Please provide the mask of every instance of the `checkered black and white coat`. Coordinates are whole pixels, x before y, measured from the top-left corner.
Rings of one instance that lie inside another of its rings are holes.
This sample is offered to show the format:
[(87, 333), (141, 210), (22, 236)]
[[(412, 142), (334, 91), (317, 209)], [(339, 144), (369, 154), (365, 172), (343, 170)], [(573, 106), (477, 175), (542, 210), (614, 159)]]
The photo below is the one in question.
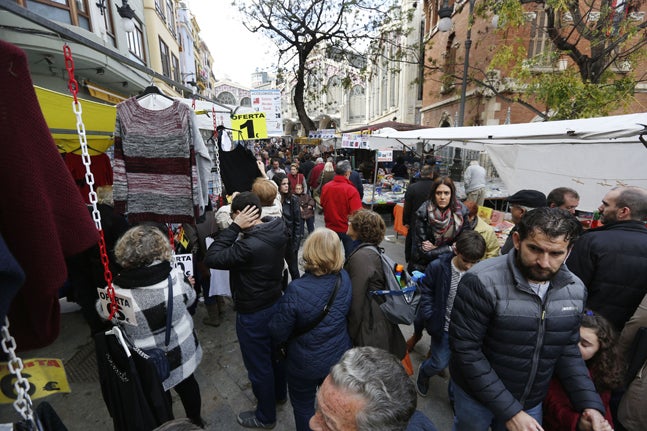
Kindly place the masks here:
[(170, 375), (163, 383), (165, 391), (170, 389), (194, 373), (202, 358), (202, 350), (194, 330), (193, 320), (186, 308), (196, 300), (196, 295), (194, 289), (185, 279), (183, 272), (177, 268), (173, 268), (170, 273), (173, 285), (173, 311), (169, 345), (165, 347), (165, 338), (168, 291), (168, 283), (167, 278), (160, 282), (150, 285), (127, 289), (114, 285), (116, 294), (131, 296), (133, 300), (132, 306), (135, 313), (136, 325), (130, 325), (120, 322), (120, 326), (129, 340), (137, 347), (144, 350), (156, 347), (166, 351), (171, 370)]

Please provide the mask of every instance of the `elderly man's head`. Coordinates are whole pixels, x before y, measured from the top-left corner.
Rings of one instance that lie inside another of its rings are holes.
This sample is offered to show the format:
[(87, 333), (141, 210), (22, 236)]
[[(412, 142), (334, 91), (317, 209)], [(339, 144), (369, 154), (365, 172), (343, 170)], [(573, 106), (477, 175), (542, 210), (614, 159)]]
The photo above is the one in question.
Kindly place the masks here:
[(415, 411), (417, 402), (415, 387), (401, 364), (394, 356), (383, 350), (372, 347), (359, 347), (348, 350), (332, 369), (320, 388), (317, 397), (316, 411), (309, 424), (314, 431), (355, 431), (405, 430), (409, 420)]

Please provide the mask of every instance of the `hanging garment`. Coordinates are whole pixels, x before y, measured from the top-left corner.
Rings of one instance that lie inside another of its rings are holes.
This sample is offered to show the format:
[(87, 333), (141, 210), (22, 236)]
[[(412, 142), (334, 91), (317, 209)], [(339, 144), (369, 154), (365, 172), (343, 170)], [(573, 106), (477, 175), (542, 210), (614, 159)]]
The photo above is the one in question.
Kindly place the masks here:
[[(90, 204), (89, 197), (90, 188), (85, 179), (86, 171), (81, 155), (68, 152), (65, 156), (65, 164), (70, 172), (80, 191), (82, 198), (86, 204)], [(110, 185), (113, 183), (113, 173), (109, 157), (104, 153), (94, 156), (90, 156), (91, 163), (90, 168), (94, 178), (94, 190), (101, 186)]]
[(129, 349), (132, 355), (128, 356), (116, 336), (101, 332), (95, 335), (95, 343), (101, 388), (104, 401), (113, 420), (115, 431), (149, 431), (169, 420), (173, 419), (171, 399), (164, 391), (161, 382), (153, 365), (137, 354), (137, 349)]
[[(14, 333), (19, 349), (26, 350), (43, 347), (54, 341), (58, 335), (60, 314), (58, 291), (67, 277), (65, 258), (83, 251), (98, 243), (98, 232), (72, 178), (55, 145), (37, 100), (24, 52), (13, 45), (0, 41), (0, 140), (3, 146), (0, 156), (0, 183), (4, 188), (0, 196), (0, 229), (11, 252), (26, 274), (25, 283), (13, 299), (8, 315), (14, 329)], [(9, 293), (3, 288), (0, 294), (3, 298)]]
[[(35, 417), (38, 421), (43, 431), (69, 431), (63, 423), (53, 407), (48, 402), (42, 401), (35, 410)], [(22, 421), (21, 422), (15, 423), (13, 429), (16, 431), (37, 431), (30, 422)]]
[(175, 100), (167, 109), (153, 110), (142, 107), (134, 97), (117, 105), (114, 156), (114, 196), (115, 210), (128, 216), (129, 223), (133, 224), (145, 221), (165, 223), (194, 223), (208, 199), (207, 183), (211, 169), (211, 162), (205, 145), (199, 133), (195, 133), (192, 123), (195, 116), (191, 108)]
[(236, 191), (241, 192), (250, 191), (254, 180), (261, 175), (258, 169), (255, 156), (247, 149), (242, 145), (235, 145), (231, 151), (226, 151), (227, 144), (231, 142), (229, 136), (225, 130), (222, 129), (218, 131), (218, 146), (220, 166), (220, 174), (225, 187), (225, 191), (229, 195)]

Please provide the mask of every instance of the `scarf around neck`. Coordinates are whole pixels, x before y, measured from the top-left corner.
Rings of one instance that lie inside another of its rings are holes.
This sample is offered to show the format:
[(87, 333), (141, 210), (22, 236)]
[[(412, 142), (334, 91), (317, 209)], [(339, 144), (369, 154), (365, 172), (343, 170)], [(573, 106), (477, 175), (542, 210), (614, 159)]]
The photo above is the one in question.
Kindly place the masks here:
[(463, 217), (460, 211), (456, 211), (450, 205), (446, 208), (444, 210), (436, 207), (430, 200), (427, 207), (427, 218), (433, 234), (434, 241), (434, 245), (438, 246), (443, 245), (452, 241), (456, 234), (463, 224)]
[(164, 260), (163, 262), (153, 265), (145, 267), (125, 269), (115, 276), (114, 281), (119, 287), (129, 289), (152, 285), (160, 282), (166, 279), (171, 271), (171, 267), (170, 262)]

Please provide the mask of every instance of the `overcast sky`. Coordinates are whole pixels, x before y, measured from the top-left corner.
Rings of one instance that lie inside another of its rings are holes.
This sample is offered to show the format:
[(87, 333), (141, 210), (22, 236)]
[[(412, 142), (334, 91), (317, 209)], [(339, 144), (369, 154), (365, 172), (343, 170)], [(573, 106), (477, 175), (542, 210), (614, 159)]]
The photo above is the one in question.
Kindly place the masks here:
[(239, 13), (235, 7), (230, 5), (231, 0), (188, 0), (189, 8), (195, 16), (201, 31), (200, 35), (207, 45), (214, 59), (213, 72), (216, 79), (227, 78), (232, 81), (236, 82), (250, 87), (251, 81), (250, 75), (258, 69), (265, 70), (276, 58), (274, 46), (269, 40), (260, 35), (251, 33), (242, 25)]

